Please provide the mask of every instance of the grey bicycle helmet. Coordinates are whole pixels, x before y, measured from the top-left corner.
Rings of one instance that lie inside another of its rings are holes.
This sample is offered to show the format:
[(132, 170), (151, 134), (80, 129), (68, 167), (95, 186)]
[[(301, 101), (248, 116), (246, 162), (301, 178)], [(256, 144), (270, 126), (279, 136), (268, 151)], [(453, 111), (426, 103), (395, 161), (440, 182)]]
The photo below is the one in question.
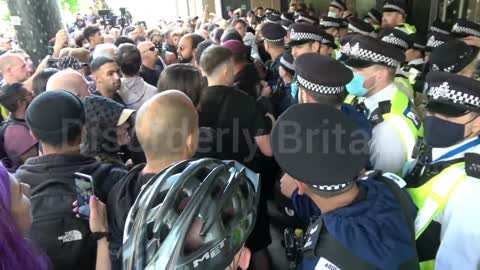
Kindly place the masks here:
[(130, 210), (125, 227), (123, 253), (123, 270), (156, 269), (224, 269), (230, 265), (235, 255), (239, 252), (252, 230), (255, 223), (260, 189), (259, 176), (241, 164), (235, 161), (222, 161), (214, 159), (202, 159), (176, 163), (155, 176), (144, 187)]

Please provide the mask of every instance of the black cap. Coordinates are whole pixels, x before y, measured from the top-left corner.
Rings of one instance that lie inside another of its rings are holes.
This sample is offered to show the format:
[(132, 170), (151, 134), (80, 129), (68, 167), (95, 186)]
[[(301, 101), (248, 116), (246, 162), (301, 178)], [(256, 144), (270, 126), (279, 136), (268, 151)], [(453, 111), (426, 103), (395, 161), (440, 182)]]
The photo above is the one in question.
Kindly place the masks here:
[(407, 6), (404, 0), (388, 0), (383, 7), (382, 12), (397, 12), (405, 16), (407, 15)]
[(306, 24), (314, 25), (318, 24), (318, 19), (307, 14), (301, 14), (295, 19), (295, 23), (299, 23)]
[(338, 47), (336, 43), (335, 42), (335, 38), (331, 35), (332, 34), (324, 33), (322, 41), (322, 45), (326, 45), (332, 48), (333, 49), (337, 49)]
[(349, 24), (348, 20), (343, 18), (338, 18), (338, 19), (340, 22), (341, 23), (340, 28), (348, 28)]
[(334, 0), (330, 2), (329, 6), (334, 7), (343, 11), (347, 10), (347, 7), (344, 1), (340, 0)]
[(440, 19), (436, 19), (430, 28), (430, 32), (433, 33), (439, 33), (445, 35), (450, 35), (450, 28), (447, 23), (442, 22)]
[(375, 31), (374, 27), (368, 23), (360, 19), (355, 17), (352, 17), (347, 19), (348, 23), (349, 23), (348, 28), (350, 31), (364, 35), (369, 36)]
[(319, 24), (320, 28), (324, 29), (335, 28), (340, 28), (342, 23), (340, 19), (325, 16), (323, 17), (321, 17)]
[(302, 44), (313, 41), (316, 41), (320, 43), (323, 39), (323, 36), (324, 32), (318, 27), (312, 25), (295, 23), (290, 26), (290, 39), (289, 46), (301, 45)]
[(466, 43), (460, 40), (455, 39), (446, 42), (433, 50), (430, 56), (430, 60), (429, 62), (431, 71), (440, 71), (444, 72), (457, 73), (461, 71), (473, 61), (474, 61), (477, 56), (479, 52), (479, 48), (472, 46), (467, 45)]
[(266, 23), (262, 29), (261, 28), (261, 32), (265, 40), (271, 42), (276, 42), (284, 40), (285, 36), (287, 35), (287, 31), (279, 24), (275, 23)]
[(75, 95), (69, 92), (61, 90), (53, 90), (42, 93), (33, 100), (28, 107), (25, 119), (33, 134), (41, 141), (53, 141), (60, 144), (66, 143), (68, 128), (72, 125), (83, 125), (85, 122), (85, 112), (83, 103), (81, 99)]
[(345, 62), (346, 65), (353, 67), (364, 68), (373, 65), (382, 65), (395, 68), (401, 65), (405, 59), (405, 54), (399, 49), (378, 39), (371, 37), (360, 35), (354, 35), (342, 48), (341, 53), (343, 54), (342, 58)]
[(382, 21), (382, 14), (377, 10), (373, 8), (368, 12), (368, 18), (369, 18), (376, 24), (380, 25)]
[(266, 20), (264, 20), (268, 23), (274, 23), (278, 24), (280, 23), (282, 19), (281, 20), (281, 15), (276, 13), (271, 13), (267, 15), (266, 16)]
[(410, 35), (411, 42), (413, 43), (412, 46), (413, 49), (421, 51), (425, 51), (426, 49), (426, 42), (427, 44), (426, 36), (418, 32), (417, 33)]
[(379, 36), (380, 40), (384, 42), (392, 45), (402, 50), (403, 51), (405, 51), (411, 47), (412, 43), (411, 39), (408, 34), (399, 29), (395, 28), (387, 28), (382, 30), (379, 34)]
[(295, 22), (293, 22), (289, 20), (282, 20), (280, 23), (280, 24), (287, 32), (290, 28), (290, 26)]
[(480, 37), (480, 24), (470, 21), (463, 19), (459, 19), (453, 27), (451, 32), (452, 34), (453, 35), (457, 37), (462, 37), (460, 38), (471, 36)]
[(445, 35), (438, 32), (432, 32), (429, 36), (427, 42), (425, 51), (426, 50), (428, 52), (434, 51), (433, 50), (446, 42), (452, 38), (448, 35)]
[(471, 111), (480, 112), (480, 85), (480, 81), (459, 75), (445, 72), (430, 72), (426, 78), (428, 88), (426, 92), (427, 102), (426, 109), (431, 112), (438, 113), (453, 117), (459, 117)]
[(294, 13), (284, 12), (283, 12), (281, 16), (282, 21), (287, 21), (291, 23), (294, 23), (295, 22)]
[(283, 55), (281, 56), (280, 61), (280, 66), (281, 66), (288, 72), (292, 75), (296, 74), (295, 73), (294, 64), (294, 59), (290, 51), (285, 51)]
[(308, 53), (300, 56), (295, 60), (294, 65), (299, 86), (307, 90), (321, 94), (328, 95), (336, 95), (341, 93), (345, 90), (345, 86), (353, 79), (353, 75), (352, 71), (340, 62), (330, 57), (320, 55), (316, 53)]
[[(311, 103), (294, 105), (284, 112), (277, 121), (272, 132), (272, 148), (274, 157), (282, 169), (291, 176), (301, 182), (308, 184), (321, 191), (328, 192), (337, 192), (347, 188), (355, 181), (368, 159), (368, 137), (351, 118), (341, 111), (327, 105)], [(312, 138), (312, 134), (317, 134)]]

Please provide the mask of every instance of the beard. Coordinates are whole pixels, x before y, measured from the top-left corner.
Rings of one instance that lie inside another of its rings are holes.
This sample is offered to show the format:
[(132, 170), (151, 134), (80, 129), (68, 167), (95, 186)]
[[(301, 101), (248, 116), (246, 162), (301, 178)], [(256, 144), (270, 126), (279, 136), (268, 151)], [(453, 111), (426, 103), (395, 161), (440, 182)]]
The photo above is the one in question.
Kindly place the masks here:
[(177, 61), (179, 63), (188, 64), (186, 63), (191, 63), (192, 59), (193, 61), (193, 56), (192, 56), (188, 58), (184, 58), (183, 56), (179, 55), (179, 57)]

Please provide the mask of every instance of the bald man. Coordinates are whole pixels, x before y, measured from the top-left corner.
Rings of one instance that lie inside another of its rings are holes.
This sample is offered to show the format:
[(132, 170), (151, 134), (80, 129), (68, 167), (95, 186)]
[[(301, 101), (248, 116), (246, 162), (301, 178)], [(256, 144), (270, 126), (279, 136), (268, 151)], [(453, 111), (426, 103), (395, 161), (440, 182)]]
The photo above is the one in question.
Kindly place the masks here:
[(91, 94), (88, 88), (88, 83), (84, 76), (80, 73), (72, 69), (67, 69), (56, 73), (48, 80), (47, 84), (46, 91), (55, 90), (64, 90), (72, 93), (82, 98), (91, 95)]
[(140, 75), (144, 80), (144, 81), (153, 86), (157, 86), (158, 81), (161, 73), (166, 66), (164, 62), (160, 56), (159, 58), (159, 52), (155, 45), (150, 41), (143, 41), (145, 42), (140, 42), (137, 46), (141, 54), (142, 64), (140, 71)]
[[(174, 163), (192, 158), (196, 150), (198, 141), (198, 117), (195, 107), (189, 98), (182, 92), (175, 90), (168, 90), (154, 96), (141, 107), (137, 114), (136, 127), (137, 136), (145, 153), (147, 162), (134, 167), (127, 176), (117, 182), (110, 192), (107, 203), (109, 224), (112, 237), (110, 243), (111, 254), (118, 254), (122, 243), (123, 231), (127, 215), (143, 185), (155, 175)], [(112, 269), (121, 269), (121, 257), (112, 260)]]
[(187, 34), (180, 39), (179, 44), (177, 51), (178, 57), (178, 62), (181, 63), (188, 63), (196, 66), (195, 55), (198, 44), (200, 44), (205, 39), (203, 37), (197, 34)]
[(24, 58), (17, 54), (8, 52), (0, 56), (0, 72), (3, 74), (4, 80), (3, 84), (11, 84), (17, 82), (22, 82), (26, 81), (29, 77), (30, 73)]

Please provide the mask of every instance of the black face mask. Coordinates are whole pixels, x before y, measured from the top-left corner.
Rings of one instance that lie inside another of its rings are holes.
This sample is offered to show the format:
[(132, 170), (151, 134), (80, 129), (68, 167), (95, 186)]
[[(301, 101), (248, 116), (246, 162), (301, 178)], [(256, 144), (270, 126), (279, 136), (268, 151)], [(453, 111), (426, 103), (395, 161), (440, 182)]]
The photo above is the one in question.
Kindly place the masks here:
[(431, 146), (436, 148), (440, 148), (449, 147), (454, 145), (462, 141), (471, 134), (465, 136), (465, 125), (475, 120), (478, 116), (468, 122), (464, 124), (460, 124), (451, 122), (432, 116), (427, 116), (424, 120), (424, 136), (427, 143)]

